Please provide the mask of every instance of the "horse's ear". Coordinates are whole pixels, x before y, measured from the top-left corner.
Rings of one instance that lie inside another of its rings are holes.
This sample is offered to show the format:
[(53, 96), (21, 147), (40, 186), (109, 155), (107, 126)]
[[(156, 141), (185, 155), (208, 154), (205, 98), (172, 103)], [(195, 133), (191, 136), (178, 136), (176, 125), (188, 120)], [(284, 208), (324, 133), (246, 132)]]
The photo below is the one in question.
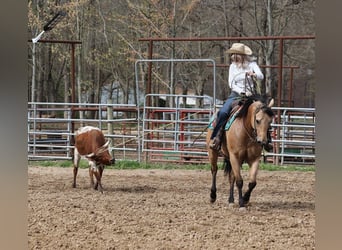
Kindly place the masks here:
[(268, 106), (268, 107), (272, 107), (274, 104), (274, 99), (272, 98), (269, 103)]

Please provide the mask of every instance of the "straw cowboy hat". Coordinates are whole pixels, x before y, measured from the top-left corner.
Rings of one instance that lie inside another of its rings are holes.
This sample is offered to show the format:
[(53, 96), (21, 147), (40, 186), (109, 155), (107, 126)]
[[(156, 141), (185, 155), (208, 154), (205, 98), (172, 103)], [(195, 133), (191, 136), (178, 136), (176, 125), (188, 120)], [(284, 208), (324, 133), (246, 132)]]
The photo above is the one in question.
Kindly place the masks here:
[(239, 54), (252, 55), (252, 50), (247, 46), (241, 43), (233, 43), (230, 49), (227, 50), (226, 53), (230, 53), (232, 54), (234, 53)]

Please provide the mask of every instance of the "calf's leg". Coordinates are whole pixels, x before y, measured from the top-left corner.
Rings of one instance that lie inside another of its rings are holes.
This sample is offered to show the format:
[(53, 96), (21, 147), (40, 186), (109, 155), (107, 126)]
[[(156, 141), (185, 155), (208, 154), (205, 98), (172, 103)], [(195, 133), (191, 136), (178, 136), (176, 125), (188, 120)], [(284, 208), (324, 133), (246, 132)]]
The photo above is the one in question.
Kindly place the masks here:
[(74, 153), (73, 170), (73, 183), (72, 187), (75, 188), (76, 188), (76, 177), (78, 172), (78, 168), (81, 157), (77, 149), (77, 148), (74, 149)]
[(102, 179), (102, 175), (104, 170), (104, 166), (102, 165), (99, 166), (100, 176), (101, 180)]
[[(96, 189), (99, 190), (102, 194), (103, 192), (103, 187), (102, 189), (101, 179), (103, 170), (101, 165), (97, 167), (95, 162), (91, 162), (91, 164), (89, 170), (91, 185), (96, 191)], [(94, 181), (93, 177), (94, 175), (96, 179), (96, 183), (94, 185)]]
[(101, 182), (101, 173), (100, 175), (99, 171), (95, 171), (94, 173), (97, 180), (97, 182), (94, 188), (97, 189), (102, 193), (103, 193), (103, 188)]
[(96, 171), (96, 166), (95, 162), (93, 162), (89, 161), (89, 170), (90, 184), (92, 188), (96, 189), (94, 183), (94, 171)]
[[(104, 167), (103, 165), (99, 165), (98, 167), (99, 177), (100, 183), (102, 178)], [(94, 189), (98, 189), (98, 186), (99, 182), (97, 179), (97, 182), (95, 184)]]

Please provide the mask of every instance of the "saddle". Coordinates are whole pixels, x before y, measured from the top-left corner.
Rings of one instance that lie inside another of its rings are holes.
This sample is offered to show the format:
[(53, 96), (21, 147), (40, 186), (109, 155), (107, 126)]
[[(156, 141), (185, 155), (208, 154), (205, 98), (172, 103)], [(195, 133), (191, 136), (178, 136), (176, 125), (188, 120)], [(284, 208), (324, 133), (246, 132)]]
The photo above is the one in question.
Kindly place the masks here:
[[(234, 101), (233, 101), (232, 105), (232, 109), (227, 119), (225, 127), (224, 126), (225, 130), (229, 130), (229, 129), (231, 125), (235, 119), (237, 115), (241, 109), (245, 102), (245, 100), (246, 99), (242, 98)], [(209, 122), (209, 126), (208, 127), (213, 130), (216, 125), (216, 122), (217, 114), (214, 114), (211, 118)]]
[[(225, 138), (225, 133), (222, 132), (225, 131), (229, 130), (229, 129), (236, 117), (238, 115), (244, 104), (246, 99), (244, 98), (239, 98), (232, 102), (232, 108), (225, 123), (225, 126), (219, 128), (219, 130), (216, 135), (212, 142), (209, 144), (210, 148), (215, 149), (213, 150), (219, 151), (221, 147), (221, 141), (226, 139)], [(212, 116), (212, 117), (209, 122), (208, 128), (212, 130), (214, 129), (216, 125), (217, 113)]]

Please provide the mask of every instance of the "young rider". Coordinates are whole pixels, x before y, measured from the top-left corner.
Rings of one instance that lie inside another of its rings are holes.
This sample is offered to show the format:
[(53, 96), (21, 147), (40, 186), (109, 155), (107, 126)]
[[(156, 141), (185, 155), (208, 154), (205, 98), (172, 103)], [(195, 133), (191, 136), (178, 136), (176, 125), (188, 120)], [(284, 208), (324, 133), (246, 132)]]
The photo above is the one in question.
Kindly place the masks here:
[[(253, 81), (249, 81), (250, 84), (246, 85), (246, 77), (253, 77), (259, 80), (263, 80), (264, 76), (260, 69), (258, 65), (251, 56), (252, 55), (252, 51), (249, 47), (244, 44), (240, 43), (233, 43), (230, 49), (227, 50), (227, 53), (231, 54), (231, 63), (229, 69), (229, 76), (228, 81), (231, 92), (228, 98), (222, 107), (219, 111), (217, 115), (216, 125), (211, 136), (210, 147), (211, 148), (219, 151), (221, 144), (221, 132), (224, 127), (227, 120), (232, 109), (232, 104), (234, 100), (239, 98), (243, 96), (248, 96), (252, 95), (254, 87), (253, 85)], [(266, 145), (265, 148), (269, 152), (271, 145)]]

